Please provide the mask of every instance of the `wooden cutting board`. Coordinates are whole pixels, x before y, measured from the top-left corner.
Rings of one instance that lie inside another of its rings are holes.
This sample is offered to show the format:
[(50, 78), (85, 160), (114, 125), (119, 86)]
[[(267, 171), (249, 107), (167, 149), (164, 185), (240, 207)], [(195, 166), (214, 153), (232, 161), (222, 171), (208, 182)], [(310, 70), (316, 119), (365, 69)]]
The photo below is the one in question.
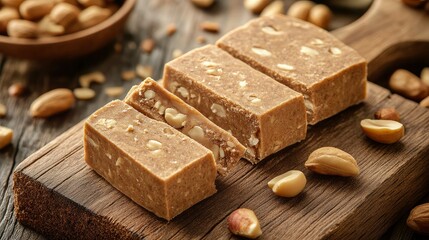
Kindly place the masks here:
[[(422, 197), (429, 192), (429, 179), (427, 159), (429, 152), (429, 111), (397, 95), (392, 95), (385, 89), (370, 83), (367, 102), (350, 108), (333, 117), (310, 128), (306, 140), (285, 149), (254, 166), (243, 160), (229, 177), (219, 177), (217, 183), (218, 193), (194, 206), (170, 222), (159, 219), (124, 196), (86, 166), (83, 160), (82, 123), (77, 125), (31, 156), (18, 166), (14, 173), (15, 207), (17, 218), (20, 222), (51, 238), (90, 239), (110, 238), (115, 239), (188, 239), (192, 238), (225, 239), (233, 237), (227, 229), (226, 218), (232, 211), (240, 207), (252, 208), (259, 218), (264, 232), (260, 239), (373, 239), (381, 236), (398, 217), (406, 212)], [(420, 11), (404, 7), (399, 0), (377, 0), (364, 17), (355, 23), (333, 33), (358, 51), (369, 60), (369, 71), (374, 74), (377, 68), (395, 60), (425, 53), (428, 49), (429, 32), (426, 28), (429, 22), (429, 16)], [(305, 169), (303, 164), (312, 151), (323, 146), (338, 147), (350, 153), (358, 160), (362, 173), (358, 178), (344, 178), (315, 175)], [(371, 118), (376, 109), (394, 105), (402, 116), (406, 131), (405, 137), (398, 143), (391, 145), (378, 144), (368, 139), (362, 134), (359, 124), (361, 119)], [(266, 185), (271, 178), (292, 169), (302, 170), (309, 180), (304, 192), (295, 198), (288, 199), (276, 197)], [(398, 55), (398, 48), (408, 50)]]

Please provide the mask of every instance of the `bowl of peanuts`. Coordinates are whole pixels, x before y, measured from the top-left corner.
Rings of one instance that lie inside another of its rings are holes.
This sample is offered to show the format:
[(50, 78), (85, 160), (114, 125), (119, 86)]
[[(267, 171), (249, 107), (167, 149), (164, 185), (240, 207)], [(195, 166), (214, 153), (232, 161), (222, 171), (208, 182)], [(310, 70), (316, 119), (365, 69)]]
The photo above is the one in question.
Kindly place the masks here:
[(1, 0), (0, 19), (0, 53), (10, 56), (19, 58), (39, 60), (70, 59), (86, 55), (99, 49), (111, 42), (123, 29), (126, 21), (137, 0)]

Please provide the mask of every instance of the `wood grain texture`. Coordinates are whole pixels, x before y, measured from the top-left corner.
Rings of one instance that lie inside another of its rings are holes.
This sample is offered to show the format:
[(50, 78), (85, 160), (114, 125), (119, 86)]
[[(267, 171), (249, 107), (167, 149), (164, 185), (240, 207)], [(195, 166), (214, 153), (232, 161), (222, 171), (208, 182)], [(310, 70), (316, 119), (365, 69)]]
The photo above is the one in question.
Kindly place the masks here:
[[(98, 94), (96, 99), (86, 102), (79, 102), (73, 110), (47, 120), (34, 120), (27, 116), (27, 110), (32, 100), (42, 93), (54, 88), (61, 87), (73, 88), (78, 86), (77, 76), (93, 70), (100, 70), (107, 75), (107, 82), (105, 86), (112, 86), (121, 85), (127, 88), (139, 81), (127, 82), (120, 81), (120, 71), (134, 68), (137, 63), (153, 65), (154, 69), (154, 78), (159, 79), (162, 73), (163, 64), (171, 59), (172, 50), (177, 49), (187, 51), (201, 45), (195, 42), (195, 38), (200, 35), (205, 36), (209, 43), (214, 43), (220, 35), (205, 33), (199, 30), (199, 22), (206, 20), (212, 20), (221, 23), (221, 35), (255, 17), (243, 9), (241, 1), (234, 1), (218, 0), (215, 6), (207, 11), (195, 8), (186, 1), (158, 0), (138, 1), (137, 6), (129, 21), (125, 35), (119, 39), (125, 49), (119, 54), (115, 54), (111, 46), (105, 48), (94, 54), (74, 61), (40, 62), (32, 62), (8, 58), (1, 58), (0, 66), (2, 70), (0, 77), (0, 101), (7, 104), (10, 114), (4, 119), (0, 119), (0, 124), (13, 128), (15, 132), (15, 137), (12, 145), (0, 151), (0, 239), (44, 239), (40, 235), (18, 223), (14, 215), (11, 174), (18, 164), (32, 153), (45, 145), (54, 138), (112, 99), (102, 93), (103, 86), (93, 86)], [(427, 42), (419, 42), (422, 48), (413, 41), (412, 45), (400, 44), (402, 51), (397, 51), (393, 48), (376, 61), (370, 62), (370, 71), (376, 74), (380, 63), (375, 68), (373, 62), (390, 63), (407, 54), (412, 57), (416, 54), (423, 55)], [(404, 219), (411, 208), (412, 203), (400, 210), (405, 213), (396, 226), (387, 231), (383, 239), (426, 239), (411, 232), (404, 224)], [(24, 98), (16, 99), (7, 97), (7, 88), (12, 82), (23, 81), (31, 88), (31, 93)], [(158, 44), (152, 55), (142, 54), (134, 48), (141, 40), (151, 36)], [(400, 19), (399, 15), (391, 14), (388, 7), (381, 16), (380, 21), (377, 25), (383, 27), (382, 31), (387, 32), (385, 28)], [(401, 22), (399, 26), (405, 26), (396, 32), (389, 32), (389, 37), (401, 33), (422, 32), (427, 28), (420, 29), (416, 27), (405, 27), (406, 22)], [(336, 14), (332, 27), (335, 28), (351, 20), (350, 13)], [(174, 231), (182, 233), (197, 230), (201, 225), (194, 223), (189, 229), (184, 223), (180, 226), (173, 226)], [(172, 22), (176, 23), (179, 31), (172, 37), (165, 37), (165, 26)], [(228, 188), (229, 184), (238, 182), (243, 173), (237, 173), (227, 181), (219, 181), (220, 188)], [(422, 12), (410, 9), (400, 10), (418, 14), (420, 21), (427, 19)], [(155, 225), (151, 225), (146, 228), (148, 232), (154, 230), (160, 235), (165, 228), (157, 230)], [(219, 224), (212, 229), (218, 231), (224, 230), (224, 221), (219, 219)], [(355, 34), (361, 45), (365, 45), (365, 34)], [(399, 8), (400, 0), (385, 0)], [(369, 26), (372, 36), (379, 36), (376, 30)], [(368, 47), (369, 51), (379, 45), (368, 41), (372, 47)], [(269, 173), (273, 175), (282, 171), (276, 169)], [(349, 44), (353, 44), (351, 37), (344, 40)], [(226, 200), (234, 201), (233, 205), (240, 205), (238, 200)], [(214, 223), (210, 221), (202, 221), (201, 226), (206, 223)], [(230, 191), (238, 188), (235, 183)], [(244, 205), (255, 201), (250, 199)], [(250, 194), (242, 193), (249, 199)], [(286, 6), (290, 5), (291, 1), (286, 1)], [(380, 215), (373, 213), (375, 219)], [(256, 174), (258, 166), (252, 174)], [(196, 206), (198, 211), (203, 208)], [(291, 200), (296, 203), (301, 200)], [(284, 200), (278, 199), (279, 204)], [(227, 209), (232, 210), (231, 206)]]
[[(265, 232), (261, 239), (374, 239), (380, 237), (384, 232), (402, 214), (401, 210), (410, 208), (428, 191), (429, 177), (426, 173), (429, 169), (424, 157), (429, 153), (429, 126), (424, 124), (429, 115), (428, 111), (396, 95), (389, 95), (386, 90), (371, 84), (368, 102), (351, 108), (330, 119), (311, 128), (305, 141), (288, 148), (278, 153), (254, 167), (243, 160), (231, 176), (217, 179), (218, 193), (188, 210), (169, 223), (157, 218), (149, 212), (140, 207), (116, 190), (84, 164), (82, 144), (82, 123), (78, 125), (30, 157), (15, 170), (15, 184), (17, 207), (17, 217), (22, 223), (42, 229), (46, 236), (57, 238), (61, 237), (89, 239), (95, 231), (82, 215), (92, 215), (94, 219), (90, 222), (110, 221), (109, 229), (119, 232), (125, 228), (129, 237), (152, 239), (186, 239), (193, 238), (222, 239), (232, 237), (225, 225), (228, 214), (239, 207), (246, 207), (254, 210), (259, 218)], [(304, 168), (304, 163), (311, 151), (323, 146), (340, 147), (351, 154), (358, 160), (362, 173), (358, 178), (342, 178), (321, 176), (311, 173)], [(407, 128), (407, 134), (401, 142), (393, 145), (376, 144), (363, 136), (359, 125), (360, 119), (370, 117), (379, 107), (395, 106), (403, 117), (404, 124)], [(271, 178), (291, 169), (302, 170), (308, 177), (308, 184), (303, 194), (291, 199), (279, 198), (272, 194), (266, 184)], [(56, 209), (53, 204), (45, 204), (51, 200), (47, 193), (60, 196), (63, 204)], [(80, 226), (78, 234), (73, 227), (58, 229), (68, 221)], [(37, 182), (42, 185), (39, 190), (27, 192), (27, 186)], [(65, 212), (59, 216), (46, 218), (37, 214), (45, 212), (55, 213)], [(77, 205), (82, 211), (63, 211)], [(111, 237), (110, 233), (100, 231), (100, 237)], [(39, 194), (45, 197), (30, 197)]]

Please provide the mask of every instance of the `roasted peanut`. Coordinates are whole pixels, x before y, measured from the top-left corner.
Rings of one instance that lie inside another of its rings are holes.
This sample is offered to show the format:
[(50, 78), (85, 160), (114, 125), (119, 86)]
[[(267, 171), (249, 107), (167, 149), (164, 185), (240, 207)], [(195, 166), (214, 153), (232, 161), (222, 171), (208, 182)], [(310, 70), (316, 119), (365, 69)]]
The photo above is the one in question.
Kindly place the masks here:
[(30, 107), (30, 112), (31, 116), (44, 118), (45, 117), (49, 117), (56, 114), (67, 110), (71, 108), (75, 103), (75, 99), (72, 92), (68, 89), (60, 88), (61, 89), (56, 89), (48, 92), (40, 96), (35, 100), (33, 102)]
[(244, 0), (244, 7), (254, 13), (257, 14), (261, 13), (266, 6), (272, 1), (270, 0)]
[(308, 159), (305, 163), (305, 167), (314, 172), (321, 174), (342, 176), (346, 177), (351, 176), (356, 176), (360, 173), (356, 160), (349, 154), (337, 148), (331, 147), (324, 147), (318, 149), (311, 153)]
[(262, 232), (259, 222), (255, 214), (252, 210), (245, 208), (241, 208), (232, 212), (227, 219), (228, 225), (229, 230), (235, 235), (244, 237), (254, 239), (260, 236)]
[(274, 193), (279, 196), (286, 197), (294, 197), (301, 193), (305, 187), (307, 181), (305, 175), (300, 171), (296, 170), (292, 170), (285, 173), (274, 178), (270, 181), (268, 183), (268, 187), (271, 188)]
[(414, 100), (419, 101), (429, 95), (429, 87), (424, 84), (419, 78), (412, 73), (406, 70), (402, 69), (397, 69), (392, 75), (389, 81), (389, 85), (392, 90), (398, 93), (403, 96)]
[(310, 22), (319, 27), (326, 29), (328, 28), (332, 17), (332, 13), (330, 9), (326, 5), (322, 4), (318, 4), (311, 8), (311, 9), (309, 13), (308, 20)]
[(297, 1), (292, 4), (289, 8), (287, 12), (287, 15), (293, 17), (303, 20), (307, 21), (309, 16), (310, 11), (313, 7), (315, 4), (315, 3), (311, 1), (307, 1), (303, 0), (305, 1)]
[(46, 15), (50, 13), (50, 12), (54, 6), (54, 2), (51, 0), (26, 0), (20, 5), (19, 10), (20, 13), (23, 18), (27, 20), (36, 20), (40, 19)]
[(366, 136), (375, 141), (380, 143), (391, 144), (396, 142), (400, 140), (404, 135), (405, 130), (403, 124), (392, 120), (377, 120), (365, 119), (361, 121), (361, 127)]
[(260, 15), (263, 16), (272, 16), (278, 14), (284, 14), (284, 2), (280, 0), (275, 0), (277, 1), (274, 1), (264, 8)]
[(382, 108), (375, 112), (374, 117), (376, 119), (387, 120), (391, 120), (395, 121), (400, 122), (400, 116), (396, 109), (392, 107), (388, 107), (390, 108)]
[(10, 37), (25, 38), (36, 38), (38, 35), (38, 25), (35, 23), (27, 20), (15, 19), (9, 22), (7, 26), (7, 32)]

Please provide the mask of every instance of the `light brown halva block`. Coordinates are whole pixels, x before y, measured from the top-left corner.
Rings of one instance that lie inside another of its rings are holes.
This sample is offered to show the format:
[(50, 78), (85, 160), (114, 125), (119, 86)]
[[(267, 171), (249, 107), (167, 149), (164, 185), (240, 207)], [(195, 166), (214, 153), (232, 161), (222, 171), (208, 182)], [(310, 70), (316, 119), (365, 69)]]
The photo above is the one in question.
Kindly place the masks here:
[[(227, 172), (233, 168), (244, 155), (246, 148), (232, 135), (216, 125), (208, 119), (197, 110), (161, 86), (151, 78), (148, 78), (139, 85), (132, 88), (128, 94), (124, 101), (131, 106), (140, 112), (154, 119), (165, 122), (198, 142), (213, 152), (217, 165), (218, 172), (222, 175), (226, 175)], [(179, 89), (179, 94), (186, 96), (190, 93), (185, 88)]]
[(212, 152), (190, 138), (164, 123), (148, 118), (124, 102), (116, 100), (107, 104), (89, 117), (85, 123), (84, 147), (85, 153), (85, 160), (89, 166), (116, 188), (135, 202), (164, 219), (170, 220), (193, 205), (215, 193), (216, 166)]
[(217, 46), (256, 69), (304, 95), (308, 114), (308, 124), (314, 124), (336, 114), (350, 106), (361, 102), (366, 96), (367, 62), (356, 51), (347, 46), (324, 30), (306, 22), (286, 16), (276, 15), (277, 16), (264, 17), (251, 21), (245, 25), (232, 31), (217, 41)]
[[(247, 147), (246, 156), (252, 163), (256, 163), (269, 155), (305, 138), (307, 129), (304, 99), (302, 95), (279, 83), (267, 76), (253, 69), (241, 61), (234, 58), (222, 50), (212, 45), (208, 45), (190, 52), (166, 64), (164, 72), (163, 85), (169, 90), (194, 107), (219, 126), (233, 134), (241, 143)], [(182, 94), (185, 88), (188, 94)]]

